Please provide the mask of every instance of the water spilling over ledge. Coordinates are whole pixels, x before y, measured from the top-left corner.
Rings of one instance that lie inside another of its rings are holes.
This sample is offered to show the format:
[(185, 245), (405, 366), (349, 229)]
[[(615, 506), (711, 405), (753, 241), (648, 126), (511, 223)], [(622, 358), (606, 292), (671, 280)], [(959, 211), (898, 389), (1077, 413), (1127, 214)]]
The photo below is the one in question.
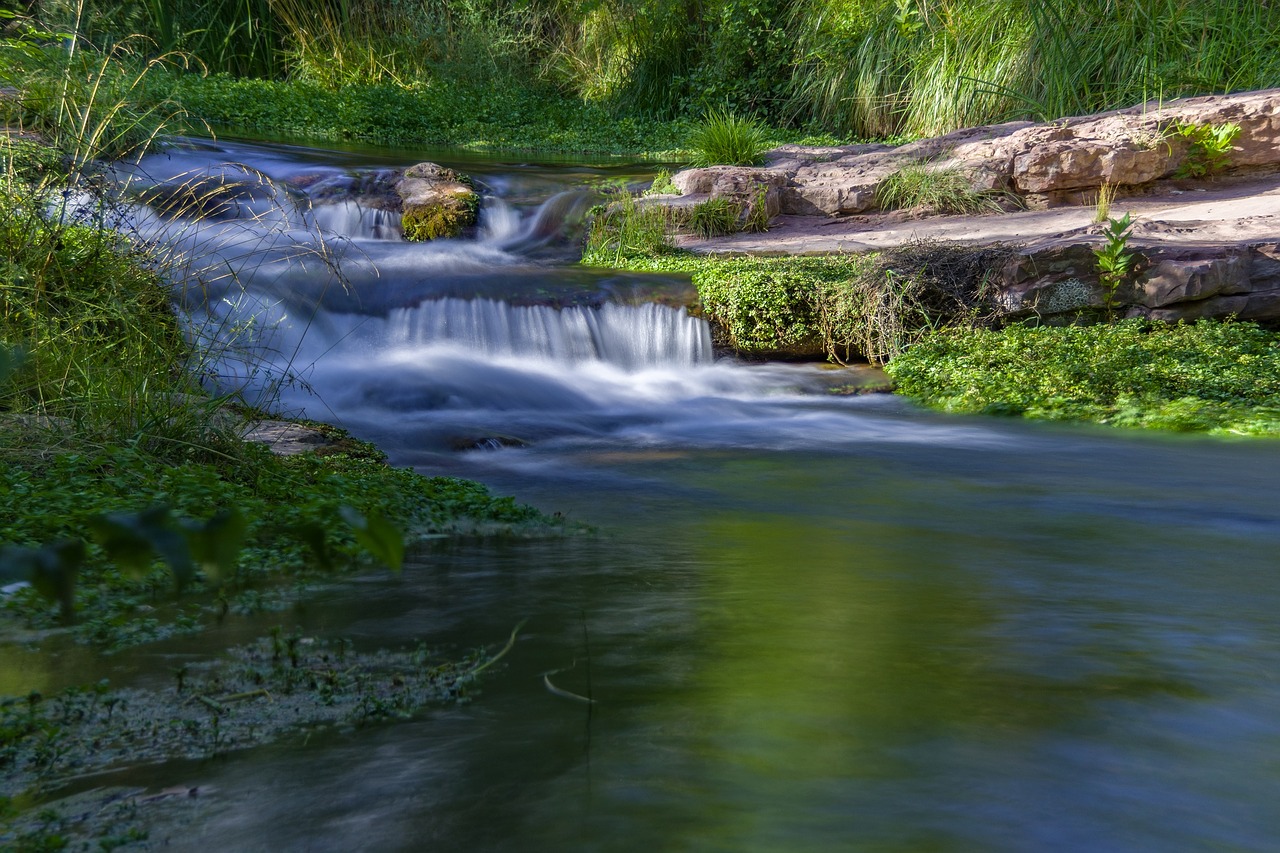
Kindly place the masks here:
[(497, 300), (448, 298), (423, 302), (414, 308), (394, 311), (390, 318), (391, 341), (398, 346), (451, 344), (488, 356), (528, 356), (567, 363), (596, 360), (631, 369), (707, 365), (713, 360), (708, 324), (678, 309), (655, 304), (552, 308), (547, 306), (514, 306)]

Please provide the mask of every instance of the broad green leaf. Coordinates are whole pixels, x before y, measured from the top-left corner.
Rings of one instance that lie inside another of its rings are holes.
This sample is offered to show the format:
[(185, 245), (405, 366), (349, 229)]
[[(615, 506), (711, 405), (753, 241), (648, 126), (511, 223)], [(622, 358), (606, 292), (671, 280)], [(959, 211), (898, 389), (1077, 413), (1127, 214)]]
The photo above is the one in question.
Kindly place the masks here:
[(324, 526), (316, 522), (307, 522), (297, 526), (294, 530), (298, 538), (310, 551), (320, 569), (327, 572), (333, 570), (333, 563), (331, 551), (328, 542), (327, 532)]
[(90, 529), (109, 557), (128, 573), (135, 577), (142, 577), (150, 568), (155, 558), (159, 557), (168, 564), (179, 592), (195, 575), (186, 538), (172, 527), (168, 506), (158, 506), (136, 513), (108, 513), (95, 516), (89, 520)]
[(185, 537), (190, 556), (213, 581), (221, 582), (235, 575), (241, 549), (247, 532), (247, 522), (244, 517), (235, 507), (220, 511), (207, 521), (203, 522), (184, 520), (180, 523), (180, 532)]
[(373, 512), (368, 515), (362, 515), (352, 507), (343, 505), (339, 510), (342, 517), (352, 529), (356, 539), (370, 554), (383, 563), (394, 572), (399, 572), (402, 568), (405, 546), (403, 533), (379, 513)]
[(69, 623), (74, 620), (74, 600), (75, 578), (85, 555), (85, 546), (82, 540), (64, 539), (37, 549), (33, 548), (9, 547), (0, 552), (0, 579), (13, 580), (26, 579), (44, 597), (60, 604), (63, 620)]

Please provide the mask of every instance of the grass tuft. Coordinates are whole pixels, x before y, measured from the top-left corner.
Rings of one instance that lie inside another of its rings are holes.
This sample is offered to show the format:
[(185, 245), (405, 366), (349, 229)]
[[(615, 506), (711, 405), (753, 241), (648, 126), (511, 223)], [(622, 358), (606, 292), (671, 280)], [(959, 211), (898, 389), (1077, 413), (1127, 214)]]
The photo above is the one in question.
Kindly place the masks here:
[(883, 210), (906, 209), (920, 209), (934, 213), (981, 213), (998, 212), (1001, 208), (997, 200), (990, 195), (976, 192), (972, 189), (968, 177), (959, 169), (936, 169), (924, 164), (910, 164), (891, 174), (876, 189), (877, 204)]
[(763, 155), (771, 146), (767, 130), (755, 120), (736, 115), (726, 110), (710, 110), (695, 128), (688, 145), (693, 151), (692, 166), (726, 165), (757, 165), (763, 162)]
[(702, 239), (710, 239), (735, 233), (740, 230), (739, 223), (742, 212), (740, 206), (731, 199), (722, 196), (709, 199), (696, 205), (690, 210), (687, 221), (689, 228)]

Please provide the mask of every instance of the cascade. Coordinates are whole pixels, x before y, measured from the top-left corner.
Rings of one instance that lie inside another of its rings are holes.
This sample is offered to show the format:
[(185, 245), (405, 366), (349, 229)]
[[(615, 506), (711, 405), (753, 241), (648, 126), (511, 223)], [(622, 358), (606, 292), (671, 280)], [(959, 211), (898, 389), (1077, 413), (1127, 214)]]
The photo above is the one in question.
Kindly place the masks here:
[(426, 301), (415, 307), (393, 311), (390, 317), (390, 340), (398, 346), (455, 344), (487, 356), (528, 356), (566, 362), (601, 361), (629, 369), (708, 364), (712, 359), (712, 345), (707, 324), (679, 309), (651, 303), (636, 305), (606, 304), (597, 308), (574, 306), (558, 309), (547, 306), (516, 306), (496, 300), (447, 298)]

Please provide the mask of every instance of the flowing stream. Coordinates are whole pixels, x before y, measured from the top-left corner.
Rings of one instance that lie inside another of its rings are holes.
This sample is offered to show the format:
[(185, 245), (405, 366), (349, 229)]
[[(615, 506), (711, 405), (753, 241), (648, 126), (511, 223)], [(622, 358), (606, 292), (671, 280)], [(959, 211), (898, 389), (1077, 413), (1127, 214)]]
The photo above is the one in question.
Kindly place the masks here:
[[(366, 647), (426, 645), (454, 653), (502, 643), (518, 621), (529, 620), (510, 655), (487, 675), (473, 701), (386, 726), (322, 733), (209, 761), (127, 768), (106, 783), (208, 788), (186, 823), (163, 831), (174, 849), (295, 850), (998, 851), (1273, 850), (1280, 835), (1280, 444), (937, 416), (892, 397), (829, 394), (864, 375), (806, 365), (739, 364), (714, 354), (706, 326), (682, 310), (687, 281), (577, 269), (560, 238), (583, 180), (629, 173), (591, 165), (460, 162), (488, 194), (479, 235), (424, 247), (396, 241), (388, 215), (348, 203), (264, 225), (270, 204), (183, 232), (159, 216), (148, 226), (185, 245), (192, 263), (232, 267), (245, 288), (214, 290), (192, 327), (217, 344), (219, 382), (281, 395), (284, 408), (339, 423), (382, 446), (397, 464), (479, 479), (497, 491), (598, 527), (598, 535), (549, 540), (445, 543), (416, 552), (399, 578), (375, 573), (312, 598), (292, 619), (306, 632), (351, 637)], [(227, 144), (178, 152), (146, 166), (173, 174), (229, 161), (247, 164), (277, 183), (347, 180), (413, 156)], [(121, 657), (120, 678), (144, 678), (197, 651), (190, 640)], [(307, 246), (307, 228), (325, 228), (345, 284)], [(283, 617), (272, 613), (226, 631), (264, 632)]]

